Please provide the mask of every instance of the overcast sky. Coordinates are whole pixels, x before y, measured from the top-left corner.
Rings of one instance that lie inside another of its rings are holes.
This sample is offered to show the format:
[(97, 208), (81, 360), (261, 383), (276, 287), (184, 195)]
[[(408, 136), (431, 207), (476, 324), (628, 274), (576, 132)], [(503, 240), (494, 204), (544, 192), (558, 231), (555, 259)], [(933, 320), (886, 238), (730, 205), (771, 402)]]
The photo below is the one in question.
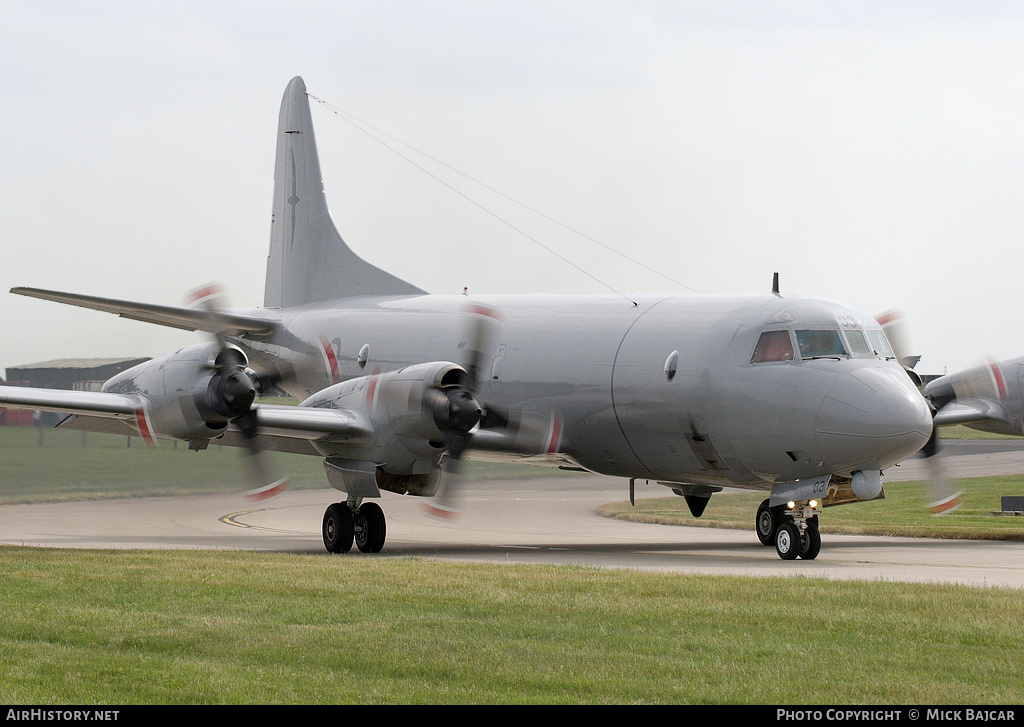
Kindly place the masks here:
[[(279, 104), (289, 79), (302, 75), (311, 94), (644, 265), (632, 263), (420, 157), (415, 158), (472, 199), (468, 202), (319, 104), (312, 107), (328, 202), (340, 233), (361, 256), (433, 293), (588, 292), (767, 293), (778, 270), (783, 293), (835, 298), (870, 314), (900, 307), (910, 320), (921, 373), (942, 373), (995, 357), (1024, 355), (1021, 277), (1024, 193), (1024, 6), (1016, 2), (637, 1), (507, 1), (69, 2), (0, 0), (0, 209), (3, 217), (0, 271), (0, 368), (66, 357), (157, 356), (198, 340), (198, 336), (5, 293), (23, 285), (175, 305), (198, 284), (221, 280), (237, 307), (262, 304)], [(515, 226), (584, 269), (583, 274), (511, 227)]]

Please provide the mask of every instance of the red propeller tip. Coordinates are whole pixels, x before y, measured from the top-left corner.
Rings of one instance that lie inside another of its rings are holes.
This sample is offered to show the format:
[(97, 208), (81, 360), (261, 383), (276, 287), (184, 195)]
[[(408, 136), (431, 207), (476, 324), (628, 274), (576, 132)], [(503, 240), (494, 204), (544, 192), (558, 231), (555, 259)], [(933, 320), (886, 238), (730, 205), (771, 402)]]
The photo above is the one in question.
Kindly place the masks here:
[(934, 515), (943, 515), (948, 513), (960, 506), (963, 501), (962, 492), (958, 492), (948, 497), (930, 504), (927, 509)]
[(454, 519), (458, 517), (458, 513), (440, 506), (433, 505), (425, 502), (422, 506), (425, 512), (430, 515), (442, 519)]
[(250, 500), (256, 501), (260, 501), (272, 498), (280, 494), (286, 490), (288, 482), (287, 478), (283, 478), (265, 486), (249, 491), (245, 493), (245, 497)]

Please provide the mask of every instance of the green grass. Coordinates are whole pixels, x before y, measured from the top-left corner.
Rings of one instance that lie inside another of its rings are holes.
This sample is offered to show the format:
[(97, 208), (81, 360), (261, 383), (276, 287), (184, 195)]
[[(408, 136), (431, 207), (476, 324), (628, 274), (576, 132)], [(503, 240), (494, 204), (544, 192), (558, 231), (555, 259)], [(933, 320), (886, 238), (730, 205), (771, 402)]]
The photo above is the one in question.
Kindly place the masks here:
[(1007, 435), (989, 432), (972, 428), (965, 425), (955, 425), (942, 428), (940, 433), (942, 439), (1009, 439), (1024, 443), (1020, 436)]
[(1024, 700), (1023, 593), (1013, 590), (888, 583), (838, 583), (803, 578), (765, 579), (677, 575), (568, 567), (460, 564), (404, 559), (199, 551), (111, 552), (0, 548), (0, 693), (8, 704), (327, 704), (518, 704), (1018, 704)]
[[(569, 567), (462, 564), (354, 555), (345, 557), (210, 551), (93, 551), (0, 547), (0, 696), (9, 704), (520, 704), (1016, 704), (1024, 701), (1023, 591), (1007, 589), (896, 583), (699, 576)], [(120, 438), (60, 432), (10, 429), (0, 432), (1, 502), (196, 493), (245, 487), (245, 461), (237, 450), (146, 449)], [(890, 485), (886, 501), (828, 509), (821, 519), (823, 532), (865, 532), (864, 528), (937, 522), (973, 537), (997, 527), (1022, 528), (1022, 518), (991, 518), (992, 497), (1019, 492), (1024, 479), (967, 485), (968, 505), (950, 517), (935, 519), (921, 515), (922, 491), (912, 483)], [(680, 497), (638, 501), (638, 506), (686, 523), (750, 528), (760, 492), (715, 495), (703, 519), (693, 520)], [(321, 465), (316, 457), (282, 456), (295, 487), (324, 487)], [(475, 477), (554, 474), (549, 468), (472, 464)]]

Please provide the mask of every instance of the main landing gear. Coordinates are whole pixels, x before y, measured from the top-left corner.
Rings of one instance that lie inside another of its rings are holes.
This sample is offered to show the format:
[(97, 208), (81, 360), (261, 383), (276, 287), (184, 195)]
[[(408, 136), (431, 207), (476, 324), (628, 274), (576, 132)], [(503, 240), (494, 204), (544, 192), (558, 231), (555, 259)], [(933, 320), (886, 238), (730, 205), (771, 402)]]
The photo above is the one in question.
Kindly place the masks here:
[(360, 551), (366, 553), (377, 553), (383, 548), (386, 538), (386, 523), (383, 511), (378, 504), (372, 502), (360, 504), (356, 501), (333, 503), (325, 511), (322, 527), (322, 535), (326, 549), (332, 553), (348, 553), (354, 542)]
[(755, 529), (760, 542), (766, 546), (775, 545), (778, 555), (785, 560), (791, 560), (799, 557), (809, 560), (816, 558), (820, 551), (821, 541), (815, 502), (793, 503), (771, 507), (767, 498), (759, 506), (755, 521)]

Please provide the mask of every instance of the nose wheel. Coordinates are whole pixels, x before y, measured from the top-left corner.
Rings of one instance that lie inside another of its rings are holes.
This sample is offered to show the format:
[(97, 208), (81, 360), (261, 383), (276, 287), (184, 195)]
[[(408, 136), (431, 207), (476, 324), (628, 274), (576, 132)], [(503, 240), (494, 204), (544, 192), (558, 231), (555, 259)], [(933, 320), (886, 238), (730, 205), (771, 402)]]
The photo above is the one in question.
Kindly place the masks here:
[(787, 560), (799, 558), (813, 560), (818, 556), (821, 546), (821, 540), (817, 515), (809, 505), (774, 506), (770, 508), (768, 500), (764, 500), (759, 507), (755, 519), (755, 530), (761, 543), (766, 546), (775, 545), (776, 551), (780, 558)]

